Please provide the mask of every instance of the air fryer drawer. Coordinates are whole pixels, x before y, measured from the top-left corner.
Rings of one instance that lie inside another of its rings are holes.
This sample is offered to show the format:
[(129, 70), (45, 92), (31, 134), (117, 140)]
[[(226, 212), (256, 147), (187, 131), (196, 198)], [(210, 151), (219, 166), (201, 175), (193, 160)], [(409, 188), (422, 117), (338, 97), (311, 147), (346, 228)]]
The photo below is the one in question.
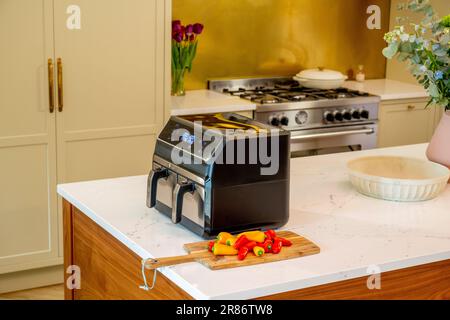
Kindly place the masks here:
[(232, 186), (214, 189), (212, 199), (212, 211), (214, 214), (211, 219), (211, 233), (217, 233), (225, 230), (235, 232), (260, 228), (278, 228), (286, 224), (289, 218), (289, 180), (277, 180), (268, 182)]

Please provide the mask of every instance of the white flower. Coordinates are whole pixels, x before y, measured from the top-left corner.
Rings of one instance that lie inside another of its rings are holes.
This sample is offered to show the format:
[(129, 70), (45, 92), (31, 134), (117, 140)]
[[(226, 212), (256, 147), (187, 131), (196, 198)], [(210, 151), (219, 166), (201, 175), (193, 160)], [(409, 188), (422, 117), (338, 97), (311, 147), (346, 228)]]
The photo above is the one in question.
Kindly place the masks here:
[(423, 43), (423, 39), (424, 41), (423, 37), (420, 37), (416, 39), (416, 43), (418, 44)]
[(416, 40), (416, 36), (414, 35), (412, 35), (409, 37), (409, 41), (412, 43), (414, 43)]
[(401, 34), (400, 37), (401, 41), (402, 41), (404, 42), (409, 40), (409, 34), (405, 33), (403, 34)]

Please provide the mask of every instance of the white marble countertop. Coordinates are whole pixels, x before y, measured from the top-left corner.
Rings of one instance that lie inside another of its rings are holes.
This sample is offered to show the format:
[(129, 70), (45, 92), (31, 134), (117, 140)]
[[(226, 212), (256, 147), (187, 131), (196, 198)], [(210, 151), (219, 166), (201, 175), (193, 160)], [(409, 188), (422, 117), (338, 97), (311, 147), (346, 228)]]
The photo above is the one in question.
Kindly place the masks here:
[[(376, 264), (383, 272), (450, 259), (450, 186), (437, 199), (420, 203), (398, 203), (373, 199), (357, 193), (351, 186), (347, 178), (346, 163), (349, 159), (365, 155), (399, 155), (425, 158), (426, 144), (296, 159), (291, 161), (291, 217), (284, 229), (294, 231), (308, 238), (320, 246), (321, 254), (286, 261), (219, 271), (212, 271), (197, 262), (161, 269), (162, 273), (196, 299), (249, 299), (368, 275), (368, 267)], [(156, 211), (145, 206), (146, 176), (139, 176), (62, 185), (58, 185), (58, 193), (65, 198), (142, 258), (170, 256), (184, 254), (183, 244), (198, 241), (199, 237), (180, 226), (172, 224), (171, 220)]]
[(391, 100), (406, 99), (427, 98), (428, 95), (425, 89), (421, 86), (398, 81), (387, 79), (376, 79), (374, 80), (367, 80), (363, 82), (349, 81), (345, 82), (344, 87), (355, 90), (371, 93), (371, 94), (380, 96), (382, 101)]
[(191, 91), (186, 91), (186, 95), (181, 97), (171, 97), (171, 115), (176, 116), (194, 114), (201, 114), (223, 112), (252, 111), (256, 109), (256, 105), (248, 101), (235, 96), (227, 95), (208, 90), (193, 90)]

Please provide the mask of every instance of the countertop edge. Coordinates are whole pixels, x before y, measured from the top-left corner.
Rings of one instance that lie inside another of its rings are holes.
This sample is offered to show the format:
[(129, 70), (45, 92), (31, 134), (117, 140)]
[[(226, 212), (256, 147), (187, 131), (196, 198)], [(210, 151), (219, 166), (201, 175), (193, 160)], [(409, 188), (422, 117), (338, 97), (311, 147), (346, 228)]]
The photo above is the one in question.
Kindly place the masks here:
[[(84, 214), (125, 246), (142, 259), (156, 258), (131, 240), (124, 234), (112, 226), (103, 219), (94, 214), (90, 208), (80, 203), (72, 196), (64, 190), (64, 184), (57, 185), (57, 191), (60, 196), (69, 202)], [(204, 294), (196, 288), (188, 283), (175, 272), (168, 267), (158, 269), (161, 273), (195, 299), (200, 300), (211, 300), (211, 298)]]
[(215, 106), (205, 107), (199, 107), (187, 109), (171, 109), (171, 116), (182, 116), (196, 114), (222, 113), (223, 112), (241, 112), (252, 111), (256, 110), (256, 104), (244, 104), (242, 105)]
[(417, 99), (427, 99), (430, 97), (426, 94), (416, 93), (411, 94), (405, 93), (401, 94), (388, 94), (380, 95), (381, 99), (382, 102), (394, 100), (398, 100)]
[(222, 113), (223, 112), (236, 112), (241, 111), (243, 112), (256, 110), (256, 104), (248, 100), (242, 99), (238, 97), (210, 90), (206, 89), (198, 89), (196, 90), (187, 90), (185, 96), (177, 97), (172, 97), (171, 102), (171, 109), (170, 114), (173, 116), (180, 116), (196, 114)]
[[(161, 268), (159, 271), (196, 300), (216, 300), (253, 299), (291, 291), (300, 290), (312, 287), (368, 276), (367, 269), (369, 265), (362, 268), (352, 269), (342, 272), (335, 273), (294, 281), (290, 283), (286, 283), (264, 287), (254, 288), (253, 289), (239, 292), (232, 292), (217, 296), (208, 296), (178, 275), (174, 267)], [(64, 184), (57, 185), (57, 191), (59, 195), (68, 201), (110, 234), (142, 259), (155, 258), (149, 252), (143, 249), (125, 235), (98, 216), (88, 207), (82, 204), (64, 190)], [(445, 260), (450, 259), (450, 251), (446, 251), (425, 256), (408, 258), (378, 265), (383, 272), (393, 271)], [(199, 265), (199, 267), (206, 267)]]
[[(315, 277), (286, 284), (287, 283), (273, 286), (256, 288), (249, 291), (238, 293), (233, 293), (212, 298), (214, 300), (254, 299), (298, 290), (307, 289), (313, 287), (335, 283), (364, 277), (368, 277), (371, 275), (367, 271), (370, 266), (369, 264), (368, 266), (356, 269), (352, 269), (342, 272), (328, 274)], [(421, 266), (422, 265), (448, 260), (450, 259), (450, 251), (419, 257), (415, 257), (404, 260), (395, 261), (383, 264), (377, 265), (383, 273)], [(263, 295), (254, 293), (254, 291), (266, 291)]]
[[(419, 85), (401, 81), (390, 79), (385, 78), (383, 79), (368, 79), (363, 82), (358, 82), (354, 80), (350, 80), (345, 82), (344, 87), (350, 89), (363, 91), (380, 97), (382, 102), (386, 101), (395, 100), (417, 99), (422, 98), (429, 98), (427, 91)], [(385, 92), (387, 86), (392, 86), (397, 88), (391, 92)]]

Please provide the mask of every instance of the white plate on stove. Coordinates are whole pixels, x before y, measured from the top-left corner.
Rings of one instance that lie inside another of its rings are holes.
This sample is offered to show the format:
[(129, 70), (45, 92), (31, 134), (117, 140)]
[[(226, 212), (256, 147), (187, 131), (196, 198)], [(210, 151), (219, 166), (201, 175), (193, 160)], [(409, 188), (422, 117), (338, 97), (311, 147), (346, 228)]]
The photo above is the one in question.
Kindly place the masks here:
[(344, 84), (345, 80), (345, 78), (341, 79), (325, 80), (313, 79), (300, 78), (296, 76), (292, 77), (295, 81), (299, 82), (302, 87), (308, 88), (326, 90), (338, 89), (339, 88)]

